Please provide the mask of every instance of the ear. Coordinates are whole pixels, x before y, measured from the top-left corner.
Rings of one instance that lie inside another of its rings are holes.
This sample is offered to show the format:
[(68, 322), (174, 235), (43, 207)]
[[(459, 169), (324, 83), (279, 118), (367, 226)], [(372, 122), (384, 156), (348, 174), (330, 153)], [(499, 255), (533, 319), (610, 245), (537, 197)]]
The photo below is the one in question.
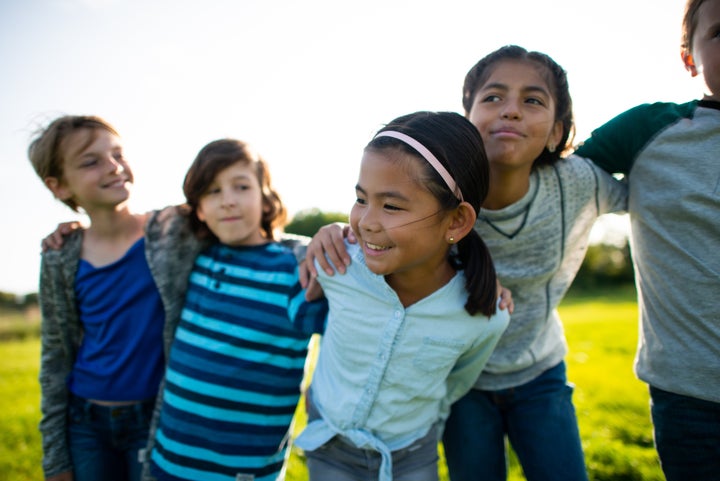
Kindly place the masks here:
[(72, 194), (62, 181), (56, 177), (47, 177), (43, 180), (46, 186), (53, 194), (56, 199), (63, 201), (68, 200), (72, 198)]
[(694, 77), (698, 75), (698, 71), (693, 57), (691, 53), (686, 50), (681, 50), (681, 57), (686, 69), (690, 72), (691, 76)]
[[(462, 201), (452, 214), (452, 217), (446, 233), (446, 238), (449, 242), (454, 243), (465, 237), (474, 227), (476, 219), (476, 214), (471, 205), (467, 201)], [(449, 239), (453, 239), (453, 241), (449, 241)]]
[(551, 132), (548, 138), (547, 145), (548, 150), (552, 152), (558, 149), (562, 150), (565, 146), (560, 146), (559, 144), (562, 138), (563, 132), (563, 125), (562, 121), (558, 120), (554, 124)]
[(198, 219), (202, 222), (206, 222), (206, 216), (200, 204), (198, 204), (198, 205), (195, 212)]

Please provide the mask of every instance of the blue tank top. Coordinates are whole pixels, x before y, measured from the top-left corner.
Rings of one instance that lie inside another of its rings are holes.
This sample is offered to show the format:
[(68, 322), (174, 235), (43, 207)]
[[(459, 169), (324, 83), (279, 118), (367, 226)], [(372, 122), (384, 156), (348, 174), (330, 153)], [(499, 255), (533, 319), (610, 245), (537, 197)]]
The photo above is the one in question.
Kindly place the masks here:
[(110, 401), (146, 400), (155, 396), (163, 373), (164, 363), (162, 336), (165, 316), (161, 300), (145, 256), (144, 238), (140, 238), (117, 262), (97, 268), (81, 259), (75, 282), (75, 288), (80, 320), (84, 330), (83, 339), (68, 382), (70, 391), (83, 398)]

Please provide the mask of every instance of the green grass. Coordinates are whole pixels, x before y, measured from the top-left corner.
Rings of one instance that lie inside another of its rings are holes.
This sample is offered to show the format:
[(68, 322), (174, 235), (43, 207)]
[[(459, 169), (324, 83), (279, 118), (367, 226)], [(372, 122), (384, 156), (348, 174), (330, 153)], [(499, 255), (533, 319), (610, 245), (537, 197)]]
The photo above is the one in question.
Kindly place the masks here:
[[(590, 477), (594, 481), (663, 480), (652, 441), (647, 387), (635, 378), (632, 368), (637, 338), (637, 309), (633, 289), (605, 289), (591, 293), (572, 290), (560, 308), (570, 349), (567, 359), (569, 379), (576, 387), (574, 399)], [(39, 389), (37, 378), (39, 359), (39, 341), (35, 334), (0, 343), (0, 472), (6, 481), (21, 481), (42, 479), (40, 467), (41, 451), (37, 424), (39, 420)], [(307, 473), (301, 453), (293, 447), (288, 464), (287, 481), (307, 481)], [(509, 481), (516, 481), (525, 479), (515, 459), (511, 457)], [(306, 423), (301, 403), (293, 432), (298, 433)], [(10, 324), (0, 312), (0, 340), (3, 328)], [(440, 470), (441, 480), (448, 480), (445, 465), (441, 462)]]
[(40, 316), (38, 307), (25, 311), (10, 309), (0, 308), (0, 342), (10, 340), (19, 340), (33, 338), (39, 336), (40, 332)]
[(39, 339), (35, 338), (0, 342), (0, 470), (0, 478), (9, 481), (42, 480), (40, 465), (41, 455), (40, 438), (37, 426), (40, 418), (39, 409), (39, 390), (38, 377), (39, 355)]

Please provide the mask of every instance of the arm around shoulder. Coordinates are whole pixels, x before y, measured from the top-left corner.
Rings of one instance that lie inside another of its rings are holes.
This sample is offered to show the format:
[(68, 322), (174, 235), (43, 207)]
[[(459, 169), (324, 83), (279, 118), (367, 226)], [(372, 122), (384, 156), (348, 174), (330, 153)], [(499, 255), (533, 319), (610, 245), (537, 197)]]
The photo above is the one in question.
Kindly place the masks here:
[(662, 129), (691, 114), (697, 102), (690, 102), (685, 104), (665, 103), (658, 103), (638, 105), (620, 114), (593, 131), (590, 137), (577, 148), (576, 154), (591, 160), (606, 172), (628, 174), (631, 169), (637, 155), (648, 142)]

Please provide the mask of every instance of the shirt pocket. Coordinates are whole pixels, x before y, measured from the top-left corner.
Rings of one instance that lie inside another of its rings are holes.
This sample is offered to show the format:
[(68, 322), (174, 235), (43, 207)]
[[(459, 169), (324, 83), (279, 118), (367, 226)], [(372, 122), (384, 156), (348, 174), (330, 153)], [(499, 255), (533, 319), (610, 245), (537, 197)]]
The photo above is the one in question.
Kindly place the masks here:
[(444, 371), (449, 372), (463, 352), (465, 345), (464, 341), (454, 338), (424, 337), (420, 346), (413, 359), (413, 363), (414, 367), (423, 372), (430, 373), (436, 373), (440, 371)]

